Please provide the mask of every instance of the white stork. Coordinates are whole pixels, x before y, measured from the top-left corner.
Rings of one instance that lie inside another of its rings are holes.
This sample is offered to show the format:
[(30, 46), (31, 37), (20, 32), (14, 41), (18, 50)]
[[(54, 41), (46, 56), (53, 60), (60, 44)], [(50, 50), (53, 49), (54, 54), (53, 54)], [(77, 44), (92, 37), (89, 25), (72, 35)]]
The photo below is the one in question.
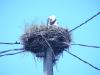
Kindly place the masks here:
[(56, 18), (53, 14), (52, 16), (49, 17), (47, 23), (47, 25), (56, 26), (58, 26)]

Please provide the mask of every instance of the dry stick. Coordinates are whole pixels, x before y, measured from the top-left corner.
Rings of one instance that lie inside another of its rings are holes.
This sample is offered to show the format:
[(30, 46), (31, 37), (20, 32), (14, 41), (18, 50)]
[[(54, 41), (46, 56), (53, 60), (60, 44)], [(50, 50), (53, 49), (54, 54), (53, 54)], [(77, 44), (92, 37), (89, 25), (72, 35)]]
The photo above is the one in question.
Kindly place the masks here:
[(18, 54), (26, 51), (19, 51), (21, 52), (12, 53), (0, 55), (0, 57), (12, 55)]
[[(42, 34), (40, 31), (41, 38), (42, 37), (44, 39), (48, 46), (49, 46), (50, 50), (52, 50), (52, 52), (54, 56), (55, 59), (55, 55), (53, 50), (51, 46), (46, 39)], [(39, 29), (38, 27), (38, 31), (39, 33)], [(48, 27), (48, 24), (47, 25)]]
[(2, 51), (1, 50), (0, 54), (5, 53), (11, 51), (15, 51), (19, 50), (17, 51), (22, 50), (24, 49), (22, 48), (18, 49), (13, 49)]
[(100, 12), (97, 13), (90, 18), (88, 19), (84, 22), (74, 28), (69, 31), (70, 32), (71, 32), (82, 26), (94, 18), (100, 14)]
[(79, 44), (70, 44), (72, 45), (76, 45), (88, 47), (96, 48), (100, 48), (100, 46), (93, 46), (89, 45)]
[(43, 35), (40, 33), (40, 34), (47, 44), (49, 47), (51, 51), (52, 49), (52, 52), (54, 56), (55, 59), (55, 55), (53, 50), (51, 46)]
[(72, 53), (66, 50), (65, 49), (66, 52), (78, 59), (87, 64), (93, 68), (100, 71), (100, 68), (98, 68), (95, 66), (84, 60)]

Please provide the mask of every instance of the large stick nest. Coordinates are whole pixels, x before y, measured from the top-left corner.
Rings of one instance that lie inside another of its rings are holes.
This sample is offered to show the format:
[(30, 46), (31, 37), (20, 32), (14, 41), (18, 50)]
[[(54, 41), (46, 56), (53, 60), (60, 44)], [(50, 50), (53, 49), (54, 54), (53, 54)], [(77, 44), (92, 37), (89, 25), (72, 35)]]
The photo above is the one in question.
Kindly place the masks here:
[(23, 46), (26, 51), (29, 51), (33, 53), (38, 57), (43, 57), (45, 56), (45, 52), (47, 51), (50, 46), (53, 51), (53, 53), (55, 56), (56, 57), (62, 53), (63, 53), (64, 50), (69, 48), (69, 45), (71, 41), (71, 38), (69, 33), (68, 30), (57, 26), (53, 26), (41, 25), (33, 25), (29, 28), (28, 28), (22, 36), (22, 40)]

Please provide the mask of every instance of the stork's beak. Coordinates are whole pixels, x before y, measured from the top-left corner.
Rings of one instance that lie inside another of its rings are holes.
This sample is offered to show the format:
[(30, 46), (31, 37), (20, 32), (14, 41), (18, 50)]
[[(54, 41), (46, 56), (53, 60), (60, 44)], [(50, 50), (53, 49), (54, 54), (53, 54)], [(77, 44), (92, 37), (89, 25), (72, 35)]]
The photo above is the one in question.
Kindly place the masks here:
[(55, 24), (56, 20), (56, 18), (53, 22), (51, 18), (50, 22), (50, 26), (51, 25)]
[(49, 17), (47, 20), (47, 25), (49, 25)]

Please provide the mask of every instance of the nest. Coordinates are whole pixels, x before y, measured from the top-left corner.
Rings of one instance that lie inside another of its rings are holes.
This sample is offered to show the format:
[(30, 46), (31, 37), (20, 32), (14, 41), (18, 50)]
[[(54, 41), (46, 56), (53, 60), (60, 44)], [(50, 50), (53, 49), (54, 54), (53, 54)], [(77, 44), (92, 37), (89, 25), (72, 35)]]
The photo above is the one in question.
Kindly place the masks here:
[(29, 51), (36, 55), (37, 57), (41, 57), (42, 58), (46, 56), (45, 54), (49, 47), (51, 47), (52, 51), (53, 49), (53, 53), (55, 56), (56, 57), (52, 60), (55, 62), (58, 56), (63, 53), (64, 50), (69, 48), (69, 45), (71, 41), (70, 33), (69, 35), (68, 29), (65, 29), (60, 27), (54, 26), (40, 25), (33, 25), (29, 28), (28, 28), (22, 36), (21, 38), (22, 40), (23, 46), (25, 51)]

